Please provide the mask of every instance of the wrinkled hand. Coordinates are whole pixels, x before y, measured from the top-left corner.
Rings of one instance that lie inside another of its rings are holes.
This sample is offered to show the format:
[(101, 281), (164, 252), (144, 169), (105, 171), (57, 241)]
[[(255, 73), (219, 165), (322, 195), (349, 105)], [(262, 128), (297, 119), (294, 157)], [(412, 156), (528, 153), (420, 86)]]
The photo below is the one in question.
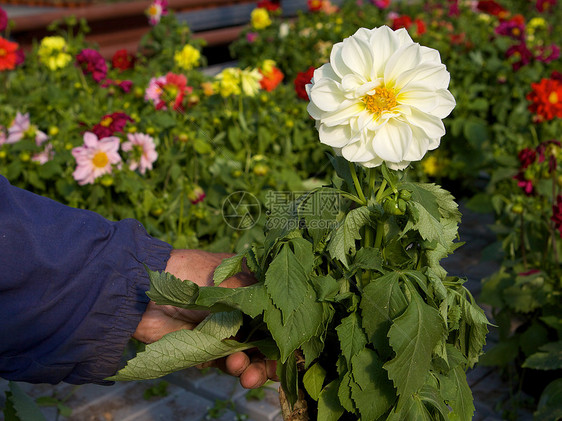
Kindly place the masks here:
[[(182, 329), (192, 329), (209, 314), (204, 311), (188, 310), (166, 305), (157, 305), (151, 301), (148, 305), (136, 330), (133, 337), (145, 343), (153, 343), (168, 333)], [(165, 270), (180, 279), (187, 279), (201, 286), (213, 286), (213, 272), (224, 259), (233, 255), (222, 253), (212, 253), (199, 250), (173, 250)], [(261, 386), (269, 379), (276, 380), (276, 365), (274, 361), (267, 361), (255, 350), (250, 350), (246, 352), (237, 352), (227, 357), (219, 359), (204, 365), (216, 367), (228, 374), (239, 377), (241, 385), (246, 388), (256, 388)], [(224, 281), (220, 286), (224, 287), (233, 288), (251, 285), (255, 282), (253, 275), (247, 270)]]

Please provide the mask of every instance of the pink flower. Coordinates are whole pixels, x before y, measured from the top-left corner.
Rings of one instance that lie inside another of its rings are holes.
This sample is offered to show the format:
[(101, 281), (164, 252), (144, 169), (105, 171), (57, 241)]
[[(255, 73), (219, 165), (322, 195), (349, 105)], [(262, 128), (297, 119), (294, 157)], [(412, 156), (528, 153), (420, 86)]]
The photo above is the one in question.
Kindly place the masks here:
[(388, 8), (390, 4), (390, 0), (373, 0), (373, 4), (378, 8), (380, 9), (384, 9)]
[(558, 229), (561, 237), (562, 239), (562, 196), (558, 195), (556, 199), (556, 204), (552, 206), (553, 214), (551, 218), (555, 225), (555, 229)]
[(250, 43), (254, 43), (257, 39), (259, 35), (258, 33), (252, 32), (248, 32), (246, 35), (246, 40)]
[(0, 31), (4, 31), (6, 28), (8, 24), (8, 17), (6, 12), (0, 7)]
[(124, 142), (121, 147), (123, 151), (132, 152), (129, 161), (129, 169), (133, 171), (138, 168), (141, 174), (145, 174), (146, 170), (152, 170), (152, 164), (157, 160), (158, 154), (156, 151), (154, 141), (152, 137), (146, 134), (138, 133), (133, 134), (127, 134), (128, 141)]
[(7, 144), (15, 143), (19, 141), (24, 137), (25, 133), (30, 127), (30, 122), (29, 113), (23, 114), (17, 112), (16, 116), (8, 130), (8, 136), (6, 140)]
[(41, 165), (42, 165), (49, 161), (53, 158), (54, 154), (54, 152), (53, 147), (51, 143), (47, 144), (43, 151), (33, 155), (32, 160), (32, 161), (37, 162)]
[(526, 45), (524, 41), (516, 45), (509, 47), (506, 53), (506, 58), (514, 57), (519, 60), (512, 63), (512, 67), (514, 71), (519, 70), (522, 66), (526, 65), (530, 62), (533, 57), (533, 55)]
[(35, 140), (38, 147), (49, 138), (46, 134), (30, 124), (30, 120), (29, 113), (23, 114), (18, 112), (8, 131), (8, 137), (6, 138), (4, 143), (15, 143), (21, 140), (27, 134), (31, 136), (35, 136)]
[(160, 21), (162, 16), (168, 15), (167, 4), (167, 0), (155, 0), (149, 7), (146, 11), (146, 15), (147, 15), (149, 19), (149, 23), (152, 25), (157, 25)]
[(94, 180), (102, 175), (112, 173), (112, 164), (117, 164), (121, 162), (121, 158), (118, 152), (120, 143), (119, 138), (115, 137), (108, 137), (100, 139), (93, 133), (87, 131), (84, 135), (84, 146), (77, 147), (72, 150), (72, 154), (76, 160), (77, 166), (73, 174), (74, 179), (81, 185), (88, 184), (93, 184)]
[(98, 51), (91, 49), (83, 49), (76, 57), (77, 65), (82, 68), (84, 75), (91, 74), (93, 79), (98, 83), (102, 81), (106, 77), (107, 73), (107, 65), (104, 59)]

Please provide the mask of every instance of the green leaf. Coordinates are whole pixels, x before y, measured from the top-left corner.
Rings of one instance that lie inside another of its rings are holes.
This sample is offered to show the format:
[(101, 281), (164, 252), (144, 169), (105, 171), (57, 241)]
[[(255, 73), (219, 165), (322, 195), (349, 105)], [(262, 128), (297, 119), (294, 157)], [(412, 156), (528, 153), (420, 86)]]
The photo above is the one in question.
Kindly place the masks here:
[(284, 321), (280, 310), (276, 308), (269, 299), (269, 307), (265, 309), (264, 319), (270, 332), (280, 348), (281, 356), (281, 361), (285, 361), (292, 352), (319, 332), (322, 326), (324, 313), (322, 303), (316, 302), (314, 290), (310, 287), (304, 296), (305, 302), (293, 312)]
[(320, 338), (313, 336), (306, 342), (301, 345), (301, 348), (304, 354), (305, 358), (305, 368), (306, 368), (319, 357), (321, 353), (324, 348), (324, 344)]
[(10, 381), (9, 384), (9, 391), (6, 392), (7, 400), (6, 407), (4, 415), (6, 416), (6, 421), (10, 421), (9, 416), (16, 416), (11, 420), (16, 421), (46, 421), (46, 419), (33, 399), (23, 391), (17, 383)]
[(336, 379), (328, 384), (321, 392), (318, 401), (318, 420), (327, 421), (338, 421), (344, 411), (344, 409), (339, 402), (338, 392), (339, 388), (339, 380)]
[(306, 296), (308, 288), (307, 281), (308, 274), (300, 263), (300, 259), (296, 256), (287, 244), (284, 244), (279, 253), (270, 264), (265, 276), (265, 284), (267, 291), (277, 308), (281, 310), (284, 323), (287, 323), (288, 319), (297, 308), (302, 305)]
[(243, 317), (241, 311), (233, 311), (229, 312), (224, 312), (212, 313), (208, 316), (199, 324), (193, 329), (210, 335), (220, 340), (229, 338), (235, 336), (242, 325)]
[(479, 359), (486, 341), (486, 336), (488, 332), (488, 321), (482, 309), (475, 304), (470, 303), (468, 300), (464, 299), (462, 303), (463, 319), (460, 323), (464, 322), (470, 325), (468, 333), (468, 337), (467, 358), (469, 367), (475, 366)]
[(380, 249), (377, 249), (369, 247), (364, 247), (357, 251), (357, 252), (350, 268), (350, 270), (361, 269), (382, 271), (383, 258)]
[(156, 272), (147, 269), (150, 280), (150, 288), (147, 293), (148, 297), (159, 305), (171, 305), (183, 308), (190, 308), (190, 306), (195, 304), (199, 289), (198, 285), (190, 281), (183, 281), (167, 272)]
[(549, 383), (542, 393), (538, 403), (537, 410), (534, 415), (534, 419), (537, 421), (558, 421), (562, 416), (562, 377)]
[(343, 408), (349, 412), (353, 413), (356, 409), (355, 408), (354, 402), (351, 395), (352, 392), (351, 387), (352, 379), (351, 372), (347, 371), (342, 377), (338, 390), (338, 397), (339, 401)]
[(479, 359), (479, 364), (486, 366), (504, 366), (513, 361), (517, 357), (519, 350), (519, 343), (517, 337), (513, 337), (501, 341), (485, 352)]
[(235, 352), (257, 347), (257, 343), (241, 343), (231, 340), (221, 340), (208, 334), (198, 331), (182, 329), (168, 334), (161, 339), (151, 344), (146, 345), (145, 350), (132, 359), (128, 361), (126, 366), (107, 380), (127, 381), (157, 378), (199, 364), (227, 356)]
[(540, 347), (548, 343), (548, 330), (541, 324), (535, 321), (521, 333), (520, 342), (520, 346), (526, 357), (536, 353)]
[(261, 314), (264, 310), (268, 299), (267, 293), (263, 284), (257, 284), (246, 287), (233, 288), (213, 287), (200, 287), (198, 296), (195, 304), (199, 307), (211, 309), (211, 311), (229, 311), (236, 309), (254, 318)]
[[(444, 400), (436, 386), (433, 385), (425, 384), (419, 392), (418, 395), (426, 407), (430, 406), (434, 408), (440, 414), (443, 421), (449, 419), (449, 410)], [(434, 380), (435, 385), (438, 383)]]
[(317, 293), (318, 301), (329, 301), (333, 299), (339, 291), (340, 285), (335, 279), (328, 275), (326, 276), (314, 276), (310, 279), (313, 286)]
[(424, 303), (414, 288), (409, 288), (411, 299), (410, 303), (404, 313), (395, 320), (390, 328), (388, 335), (390, 344), (396, 353), (396, 357), (385, 364), (385, 368), (401, 396), (408, 396), (417, 391), (423, 386), (429, 373), (432, 352), (438, 342), (443, 339), (446, 332), (443, 320), (436, 309)]
[(364, 349), (367, 344), (367, 338), (361, 327), (361, 321), (357, 312), (353, 312), (342, 320), (340, 325), (336, 327), (337, 334), (339, 339), (343, 356), (346, 358), (346, 361), (350, 362), (352, 358)]
[(441, 394), (447, 403), (453, 410), (451, 415), (456, 415), (460, 421), (471, 421), (475, 410), (471, 391), (466, 379), (466, 374), (460, 365), (459, 365), (446, 374), (437, 374), (439, 381), (439, 387)]
[(386, 421), (435, 421), (419, 396), (417, 394), (405, 397), (400, 397), (398, 405), (394, 409)]
[(286, 395), (287, 399), (292, 407), (298, 399), (298, 379), (297, 364), (296, 359), (294, 353), (292, 353), (288, 356), (286, 361), (282, 363), (278, 361), (277, 364), (277, 374), (280, 380), (281, 385)]
[(303, 377), (303, 383), (306, 390), (312, 399), (317, 401), (322, 390), (323, 385), (326, 375), (326, 370), (318, 363), (314, 363), (305, 373)]
[(227, 279), (241, 272), (242, 270), (242, 265), (245, 255), (243, 254), (239, 254), (228, 258), (225, 258), (215, 270), (213, 275), (213, 279), (215, 286), (217, 286)]
[(388, 341), (387, 334), (393, 320), (404, 312), (408, 304), (399, 284), (400, 276), (398, 272), (391, 272), (371, 282), (364, 288), (360, 305), (362, 318), (362, 325), (367, 335), (369, 342), (372, 343), (382, 356), (386, 357), (390, 356), (391, 350)]
[(557, 342), (553, 342), (546, 344), (539, 348), (539, 351), (527, 358), (521, 367), (542, 370), (551, 370), (562, 369), (562, 340)]
[(355, 254), (356, 248), (355, 241), (361, 239), (360, 229), (369, 222), (369, 210), (365, 205), (352, 210), (346, 215), (344, 220), (336, 230), (332, 232), (328, 247), (328, 251), (331, 257), (340, 260), (347, 268), (348, 262), (347, 256), (349, 252), (351, 255)]
[(445, 219), (454, 222), (460, 222), (462, 216), (458, 209), (458, 205), (451, 193), (432, 183), (405, 183), (399, 188), (405, 188), (408, 190), (412, 191), (412, 200), (416, 202), (426, 209), (429, 214), (434, 218), (439, 220), (440, 216)]
[(354, 381), (351, 382), (351, 387), (352, 397), (363, 419), (368, 420), (375, 420), (385, 413), (389, 409), (396, 397), (392, 383), (388, 378), (386, 371), (383, 369), (382, 362), (374, 351), (364, 348), (361, 352), (352, 358), (352, 376)]

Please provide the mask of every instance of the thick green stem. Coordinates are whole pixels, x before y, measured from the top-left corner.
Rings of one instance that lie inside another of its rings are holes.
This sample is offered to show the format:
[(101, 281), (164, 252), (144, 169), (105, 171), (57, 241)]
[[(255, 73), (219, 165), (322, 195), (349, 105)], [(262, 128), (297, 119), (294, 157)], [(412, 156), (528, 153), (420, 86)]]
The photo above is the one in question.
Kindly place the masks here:
[(379, 249), (381, 248), (384, 230), (384, 224), (380, 220), (377, 225), (376, 232), (376, 236), (375, 241), (374, 248)]
[(379, 204), (386, 188), (387, 182), (384, 178), (377, 192), (376, 199), (376, 200)]
[(350, 171), (351, 173), (355, 188), (357, 192), (357, 194), (361, 201), (365, 204), (367, 203), (360, 183), (358, 179), (356, 171), (355, 166), (352, 162), (349, 162)]

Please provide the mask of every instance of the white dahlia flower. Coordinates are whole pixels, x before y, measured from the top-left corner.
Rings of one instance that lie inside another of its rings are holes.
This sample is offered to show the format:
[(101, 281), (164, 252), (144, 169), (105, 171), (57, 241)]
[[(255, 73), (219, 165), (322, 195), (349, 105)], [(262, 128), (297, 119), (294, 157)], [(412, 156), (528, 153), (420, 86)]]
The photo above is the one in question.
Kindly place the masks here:
[(366, 167), (376, 167), (385, 162), (390, 169), (402, 170), (412, 161), (421, 160), (427, 151), (438, 147), (445, 130), (442, 120), (451, 112), (455, 105), (455, 99), (447, 89), (450, 78), (437, 50), (415, 44), (405, 29), (393, 30), (385, 26), (371, 30), (362, 28), (353, 35), (334, 45), (330, 57), (330, 62), (315, 70), (313, 78), (307, 89), (310, 100), (307, 111), (315, 119), (321, 142), (332, 147), (336, 153), (349, 161), (358, 163)]

